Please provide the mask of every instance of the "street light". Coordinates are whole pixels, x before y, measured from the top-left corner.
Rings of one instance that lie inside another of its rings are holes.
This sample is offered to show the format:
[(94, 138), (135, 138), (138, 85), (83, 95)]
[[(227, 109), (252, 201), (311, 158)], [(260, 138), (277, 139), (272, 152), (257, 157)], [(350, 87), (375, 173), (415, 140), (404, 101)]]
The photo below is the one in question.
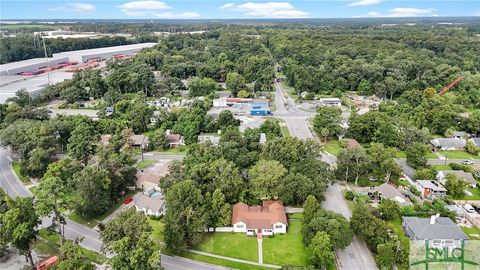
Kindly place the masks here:
[(447, 164), (448, 154), (448, 148), (446, 148), (445, 151), (445, 166)]

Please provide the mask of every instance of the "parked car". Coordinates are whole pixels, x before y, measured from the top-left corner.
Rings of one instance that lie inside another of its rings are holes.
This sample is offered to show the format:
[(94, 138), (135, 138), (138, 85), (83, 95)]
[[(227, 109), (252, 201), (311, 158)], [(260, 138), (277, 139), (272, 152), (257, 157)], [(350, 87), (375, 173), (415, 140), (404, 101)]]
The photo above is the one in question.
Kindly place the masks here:
[(468, 204), (464, 204), (463, 207), (467, 212), (471, 213), (475, 213), (475, 209), (471, 206), (473, 205)]
[(475, 163), (473, 161), (469, 160), (465, 160), (461, 162), (462, 164), (467, 165), (472, 165)]
[(480, 214), (480, 207), (475, 205), (472, 205), (472, 206), (476, 212)]

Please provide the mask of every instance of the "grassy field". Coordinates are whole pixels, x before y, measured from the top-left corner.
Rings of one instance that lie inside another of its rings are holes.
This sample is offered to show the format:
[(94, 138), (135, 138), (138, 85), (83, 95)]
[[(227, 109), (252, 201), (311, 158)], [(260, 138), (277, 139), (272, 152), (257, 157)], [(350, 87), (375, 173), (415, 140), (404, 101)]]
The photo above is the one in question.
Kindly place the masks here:
[(322, 145), (327, 152), (333, 155), (337, 156), (342, 149), (343, 149), (340, 144), (340, 141), (336, 140), (328, 140), (326, 144), (322, 144)]
[(272, 268), (258, 266), (240, 263), (211, 257), (196, 254), (190, 253), (180, 254), (179, 256), (208, 263), (217, 265), (221, 265), (229, 268), (247, 270), (272, 270)]
[(158, 154), (163, 155), (161, 154), (168, 155), (186, 155), (186, 154), (188, 150), (188, 146), (180, 146), (182, 147), (178, 147), (170, 148), (164, 151), (154, 151), (155, 154)]
[[(40, 249), (47, 253), (47, 255), (54, 255), (59, 254), (60, 242), (60, 236), (56, 233), (49, 231), (46, 229), (39, 229), (39, 235), (44, 241), (38, 245)], [(101, 254), (81, 247), (84, 256), (94, 263), (101, 264), (105, 262), (107, 258)], [(50, 254), (54, 252), (57, 254)]]
[[(432, 152), (428, 152), (427, 157), (427, 159), (439, 159), (439, 158), (436, 154)], [(398, 151), (397, 154), (397, 158), (406, 158), (407, 156), (405, 152), (403, 151)]]
[(240, 233), (206, 233), (203, 240), (201, 245), (198, 246), (197, 250), (198, 250), (224, 256), (241, 259), (255, 262), (258, 261), (258, 252), (257, 241), (255, 237), (248, 237), (244, 234)]
[(442, 155), (447, 157), (447, 159), (479, 159), (480, 157), (479, 155), (475, 156), (465, 151), (461, 150), (447, 151), (441, 150), (439, 151)]
[(289, 96), (295, 100), (298, 100), (299, 95), (298, 94), (293, 87), (289, 86), (285, 81), (282, 81), (282, 85), (284, 89), (289, 95)]
[(76, 222), (87, 226), (92, 228), (96, 226), (98, 222), (99, 222), (106, 218), (107, 217), (117, 209), (121, 206), (128, 197), (131, 197), (137, 193), (137, 191), (133, 190), (134, 191), (129, 191), (122, 196), (108, 209), (102, 214), (95, 217), (86, 217), (74, 211), (68, 215), (69, 216), (67, 217)]
[(293, 265), (298, 266), (309, 265), (310, 262), (303, 243), (301, 232), (302, 222), (298, 220), (290, 220), (287, 234), (281, 235), (279, 234), (272, 237), (265, 237), (263, 240), (263, 249), (264, 263), (279, 265)]
[(20, 163), (17, 161), (13, 161), (12, 164), (13, 169), (18, 178), (20, 179), (22, 183), (27, 184), (31, 184), (30, 178), (20, 172)]
[(143, 160), (139, 162), (136, 167), (138, 169), (136, 170), (141, 170), (157, 162), (156, 160)]
[(283, 137), (286, 138), (291, 137), (290, 133), (288, 129), (288, 127), (284, 126), (279, 127), (281, 128), (281, 132)]
[(164, 237), (164, 224), (162, 220), (156, 220), (148, 219), (148, 221), (153, 230), (152, 229), (151, 237), (154, 241), (158, 243), (163, 241)]
[(449, 164), (438, 164), (434, 165), (431, 165), (431, 168), (438, 171), (443, 170), (452, 170), (452, 169)]
[[(475, 227), (470, 228), (462, 227), (461, 226), (462, 231), (469, 236), (470, 239), (480, 240), (480, 229)], [(472, 234), (479, 235), (477, 236), (473, 236)]]
[(475, 188), (469, 187), (467, 190), (472, 193), (472, 196), (466, 196), (462, 199), (467, 200), (480, 200), (480, 188), (476, 187)]

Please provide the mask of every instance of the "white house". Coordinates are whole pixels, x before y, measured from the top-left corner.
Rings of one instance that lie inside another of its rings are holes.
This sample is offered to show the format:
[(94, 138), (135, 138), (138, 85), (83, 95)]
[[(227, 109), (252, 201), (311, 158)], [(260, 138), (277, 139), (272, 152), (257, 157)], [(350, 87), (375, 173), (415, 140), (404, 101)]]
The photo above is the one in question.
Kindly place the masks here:
[(147, 194), (143, 193), (136, 195), (133, 199), (133, 203), (137, 211), (140, 211), (147, 215), (152, 215), (157, 216), (164, 215), (166, 211), (165, 198), (158, 192), (155, 192)]
[(320, 106), (329, 106), (340, 107), (341, 105), (341, 100), (338, 98), (321, 98), (319, 99), (320, 103)]
[(261, 207), (260, 205), (254, 206), (249, 206), (246, 204), (241, 202), (234, 205), (232, 211), (232, 217), (233, 231), (245, 233), (248, 235), (254, 235), (258, 234), (267, 235), (271, 235), (279, 233), (283, 234), (287, 232), (288, 221), (286, 216), (285, 209), (281, 201), (263, 201)]

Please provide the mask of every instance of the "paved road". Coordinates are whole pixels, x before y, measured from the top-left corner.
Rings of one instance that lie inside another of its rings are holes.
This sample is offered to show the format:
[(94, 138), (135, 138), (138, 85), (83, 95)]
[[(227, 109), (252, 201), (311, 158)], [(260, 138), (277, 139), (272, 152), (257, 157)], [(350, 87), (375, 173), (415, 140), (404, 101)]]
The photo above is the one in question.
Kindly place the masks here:
[[(307, 119), (311, 117), (310, 113), (300, 111), (295, 105), (294, 101), (288, 96), (285, 100), (284, 91), (280, 83), (275, 82), (276, 92), (275, 101), (277, 110), (274, 114), (275, 117), (279, 117), (285, 121), (290, 132), (294, 136), (303, 139), (314, 138), (306, 123)], [(352, 243), (343, 250), (336, 250), (339, 265), (339, 269), (354, 270), (354, 269), (371, 270), (378, 269), (371, 253), (367, 247), (364, 241), (354, 237)], [(333, 185), (328, 188), (325, 194), (325, 201), (321, 203), (324, 208), (341, 214), (348, 219), (352, 217), (338, 185)], [(326, 154), (321, 159), (333, 166), (336, 162), (336, 157)]]
[[(9, 153), (0, 147), (0, 187), (10, 196), (14, 198), (20, 196), (24, 197), (28, 196), (32, 196), (31, 192), (21, 183), (11, 168), (10, 164)], [(101, 252), (102, 243), (99, 238), (99, 233), (88, 227), (66, 218), (66, 224), (64, 228), (66, 238), (72, 240), (83, 239), (80, 245), (88, 249)], [(224, 270), (226, 268), (175, 256), (162, 255), (162, 266), (167, 270), (188, 270), (192, 269), (207, 270)], [(47, 227), (51, 225), (51, 217), (42, 217), (42, 227)]]

